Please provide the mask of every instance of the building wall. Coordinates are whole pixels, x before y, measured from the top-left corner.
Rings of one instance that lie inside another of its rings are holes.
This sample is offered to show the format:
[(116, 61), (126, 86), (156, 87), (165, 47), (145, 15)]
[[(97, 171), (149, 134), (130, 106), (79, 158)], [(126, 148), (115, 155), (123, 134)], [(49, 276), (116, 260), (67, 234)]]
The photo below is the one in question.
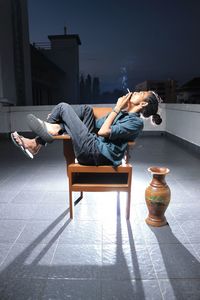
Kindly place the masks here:
[[(31, 72), (30, 53), (29, 31), (29, 25), (28, 14), (27, 1), (22, 0), (18, 1), (20, 2), (21, 14), (21, 25), (22, 41), (23, 55), (22, 59), (23, 59), (24, 72), (25, 88), (25, 105), (32, 105), (32, 87)], [(20, 99), (18, 99), (18, 103), (20, 106)]]
[(29, 38), (28, 31), (28, 27), (27, 4), (26, 0), (0, 0), (0, 102), (12, 105), (28, 105), (32, 104), (32, 91), (31, 84), (30, 61)]
[(16, 98), (16, 89), (15, 78), (14, 61), (13, 48), (14, 50), (13, 39), (12, 14), (11, 13), (11, 1), (0, 0), (0, 102), (11, 104), (16, 104), (17, 99)]
[(179, 92), (177, 96), (177, 102), (180, 103), (184, 103), (199, 104), (200, 102), (200, 86), (199, 89), (195, 88), (197, 89), (192, 89), (184, 91), (184, 90)]
[(32, 77), (33, 105), (54, 105), (58, 103), (62, 96), (60, 89), (60, 82), (63, 78), (65, 76), (65, 72), (56, 65), (51, 61), (36, 48), (33, 46), (31, 46), (31, 61)]
[(64, 77), (60, 82), (60, 94), (62, 95), (62, 99), (72, 104), (79, 103), (79, 97), (80, 99), (79, 90), (79, 51), (78, 44), (76, 38), (70, 38), (65, 40), (65, 36), (63, 34), (63, 38), (59, 39), (51, 39), (51, 49), (43, 50), (43, 53), (53, 62), (64, 71), (66, 75)]
[(177, 102), (180, 103), (196, 104), (200, 104), (200, 77), (195, 77), (193, 78), (181, 86), (179, 87), (177, 95)]

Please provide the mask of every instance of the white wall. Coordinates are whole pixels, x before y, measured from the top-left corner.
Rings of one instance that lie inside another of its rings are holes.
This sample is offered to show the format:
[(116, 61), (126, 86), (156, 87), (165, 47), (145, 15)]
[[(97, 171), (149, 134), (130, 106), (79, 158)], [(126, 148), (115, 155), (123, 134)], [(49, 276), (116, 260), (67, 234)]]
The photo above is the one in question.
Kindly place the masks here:
[(159, 107), (158, 115), (159, 113), (162, 119), (162, 123), (160, 125), (156, 125), (151, 122), (151, 118), (145, 119), (144, 120), (144, 131), (165, 131), (166, 129), (166, 111), (165, 106), (167, 105), (163, 104), (160, 104), (160, 109)]
[(167, 104), (166, 107), (166, 132), (170, 133), (174, 135), (192, 143), (195, 145), (200, 146), (200, 105), (198, 104)]
[(13, 107), (0, 107), (0, 132), (3, 133), (12, 132), (16, 130), (17, 131), (26, 132), (30, 131), (26, 121), (26, 116), (31, 113), (42, 119), (46, 119), (47, 115), (48, 115), (52, 108), (52, 106), (17, 106)]
[[(163, 121), (161, 125), (157, 126), (152, 124), (150, 120), (144, 120), (145, 122), (144, 131), (165, 131), (183, 139), (196, 145), (200, 147), (200, 105), (194, 104), (161, 104), (159, 112), (162, 117)], [(46, 119), (46, 117), (51, 110), (53, 106), (30, 106), (22, 107), (16, 106), (14, 107), (0, 107), (0, 133), (4, 133), (11, 132), (16, 130), (20, 132), (30, 131), (26, 123), (26, 116), (28, 113), (32, 113), (42, 119)], [(97, 106), (103, 106), (112, 107), (113, 105), (106, 104), (94, 105)]]

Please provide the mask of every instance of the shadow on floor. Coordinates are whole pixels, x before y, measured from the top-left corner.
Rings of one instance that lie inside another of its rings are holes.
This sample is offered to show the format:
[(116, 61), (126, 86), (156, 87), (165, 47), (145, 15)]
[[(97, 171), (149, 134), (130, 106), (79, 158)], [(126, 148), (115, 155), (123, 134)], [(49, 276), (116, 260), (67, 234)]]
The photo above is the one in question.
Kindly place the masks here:
[[(16, 299), (53, 299), (67, 299), (68, 297), (72, 299), (104, 299), (102, 293), (102, 284), (111, 298), (113, 293), (112, 286), (112, 281), (105, 277), (109, 274), (118, 271), (117, 277), (121, 277), (120, 271), (123, 273), (123, 278), (127, 278), (124, 290), (119, 286), (120, 290), (117, 299), (132, 299), (132, 297), (137, 297), (137, 299), (145, 299), (142, 282), (139, 280), (135, 280), (135, 286), (133, 287), (131, 275), (123, 252), (120, 217), (120, 201), (118, 196), (117, 203), (117, 212), (118, 216), (116, 226), (117, 239), (116, 248), (116, 260), (114, 265), (84, 265), (84, 263), (80, 265), (72, 264), (66, 265), (50, 265), (40, 264), (41, 261), (56, 242), (63, 231), (64, 231), (71, 221), (69, 218), (45, 246), (28, 265), (26, 261), (37, 246), (41, 244), (43, 239), (68, 215), (69, 209), (63, 213), (27, 247), (4, 268), (0, 275), (0, 300)], [(137, 260), (133, 237), (130, 223), (128, 220), (127, 225), (130, 242), (130, 247), (132, 255), (132, 266), (137, 279), (141, 279), (139, 264)], [(83, 278), (72, 278), (78, 270), (79, 274), (83, 274)], [(84, 287), (84, 283), (89, 277), (89, 280)], [(101, 278), (104, 273), (105, 279)], [(85, 274), (89, 275), (84, 279)], [(116, 286), (113, 287), (116, 293)], [(77, 286), (72, 286), (76, 282)], [(101, 283), (99, 279), (103, 279)]]
[(153, 232), (157, 238), (158, 244), (150, 246), (150, 251), (152, 259), (154, 263), (155, 270), (160, 281), (160, 287), (162, 292), (165, 296), (165, 299), (199, 299), (200, 293), (199, 279), (200, 277), (200, 264), (198, 260), (195, 256), (195, 252), (191, 245), (187, 244), (182, 244), (176, 237), (173, 233), (169, 225), (166, 226), (165, 234), (170, 243), (163, 243), (162, 231), (158, 230), (153, 227), (148, 226)]

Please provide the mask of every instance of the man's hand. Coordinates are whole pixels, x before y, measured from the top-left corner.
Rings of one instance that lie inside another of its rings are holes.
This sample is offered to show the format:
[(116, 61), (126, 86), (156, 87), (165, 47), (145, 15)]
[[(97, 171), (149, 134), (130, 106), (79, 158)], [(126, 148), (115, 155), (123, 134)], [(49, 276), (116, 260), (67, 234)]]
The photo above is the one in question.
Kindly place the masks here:
[(126, 94), (126, 95), (119, 98), (114, 109), (113, 110), (109, 115), (98, 132), (98, 135), (105, 137), (109, 137), (109, 136), (111, 132), (111, 126), (118, 113), (122, 110), (121, 109), (125, 108), (130, 100), (132, 93), (131, 93)]
[(119, 112), (123, 109), (127, 107), (129, 101), (130, 101), (132, 94), (133, 93), (130, 93), (126, 94), (126, 95), (119, 98), (118, 99), (118, 100), (114, 109), (115, 110), (118, 112)]

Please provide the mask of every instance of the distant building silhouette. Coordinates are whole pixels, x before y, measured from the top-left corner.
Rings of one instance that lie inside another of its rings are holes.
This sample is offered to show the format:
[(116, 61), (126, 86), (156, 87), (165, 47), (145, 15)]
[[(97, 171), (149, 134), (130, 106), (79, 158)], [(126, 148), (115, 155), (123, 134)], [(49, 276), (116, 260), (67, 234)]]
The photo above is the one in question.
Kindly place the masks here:
[(92, 98), (94, 102), (98, 102), (98, 101), (100, 97), (100, 82), (98, 77), (94, 77), (93, 79), (92, 86)]
[(85, 100), (88, 102), (86, 103), (91, 103), (92, 97), (92, 79), (90, 75), (88, 74), (85, 81)]
[(60, 86), (60, 81), (63, 81), (65, 77), (66, 73), (51, 61), (43, 54), (34, 47), (35, 46), (30, 45), (31, 53), (31, 65), (32, 81), (32, 85), (33, 105), (50, 105), (58, 103), (62, 96)]
[(30, 59), (29, 38), (28, 27), (27, 1), (23, 0), (1, 0), (0, 3), (0, 103), (4, 103), (6, 105), (32, 105), (32, 94), (31, 80)]
[(83, 74), (81, 74), (80, 81), (80, 99), (81, 103), (84, 103), (85, 99), (85, 80)]
[(78, 35), (74, 34), (67, 34), (67, 30), (64, 26), (64, 35), (52, 35), (48, 36), (50, 43), (35, 44), (30, 47), (29, 38), (29, 33), (27, 7), (27, 0), (0, 0), (0, 103), (7, 105), (19, 105), (56, 104), (59, 100), (67, 101), (71, 103), (79, 103), (80, 99), (79, 90), (79, 46), (81, 42)]
[(94, 103), (98, 103), (98, 102), (100, 98), (100, 82), (98, 77), (94, 77), (93, 79), (89, 73), (85, 79), (83, 74), (81, 74), (80, 79), (80, 103), (88, 103), (86, 104)]
[(177, 101), (179, 103), (187, 103), (196, 104), (200, 104), (200, 77), (196, 77), (182, 85), (182, 86), (178, 88)]
[[(50, 43), (36, 43), (35, 47), (44, 55), (55, 65), (61, 70), (65, 72), (63, 76), (58, 76), (57, 81), (57, 87), (59, 87), (59, 94), (62, 95), (62, 99), (70, 103), (80, 103), (79, 82), (79, 46), (81, 43), (79, 36), (75, 34), (67, 34), (66, 27), (64, 27), (64, 35), (52, 35), (48, 36)], [(53, 101), (56, 102), (56, 99)]]
[(135, 89), (136, 91), (140, 91), (145, 90), (143, 91), (152, 90), (156, 92), (160, 95), (164, 102), (168, 103), (172, 103), (177, 101), (177, 95), (176, 97), (177, 89), (177, 82), (178, 81), (169, 79), (170, 80), (147, 80), (143, 82), (136, 85)]

